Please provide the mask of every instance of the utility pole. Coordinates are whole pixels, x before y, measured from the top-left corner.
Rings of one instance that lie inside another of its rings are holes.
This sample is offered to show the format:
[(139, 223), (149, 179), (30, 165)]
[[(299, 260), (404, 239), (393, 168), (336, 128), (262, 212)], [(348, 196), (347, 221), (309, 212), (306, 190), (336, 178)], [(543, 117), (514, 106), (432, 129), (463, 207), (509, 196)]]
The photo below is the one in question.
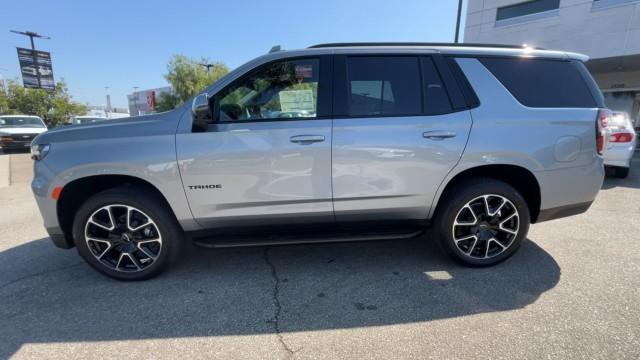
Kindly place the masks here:
[(459, 43), (459, 38), (460, 26), (461, 16), (462, 10), (463, 0), (459, 0), (458, 3), (457, 16), (455, 34), (455, 43)]
[(111, 104), (109, 92), (109, 86), (105, 86), (106, 100), (106, 105), (105, 114), (107, 118), (110, 118), (111, 106)]
[(21, 35), (28, 36), (30, 39), (31, 49), (33, 54), (33, 58), (36, 75), (37, 80), (38, 84), (38, 88), (41, 88), (41, 83), (40, 72), (36, 52), (34, 41), (34, 38), (51, 39), (50, 37), (42, 35), (32, 31), (27, 31), (21, 32), (23, 31), (9, 30), (12, 32)]
[(137, 91), (139, 87), (138, 86), (134, 86), (133, 89), (134, 91), (133, 96), (134, 100), (135, 116), (138, 116), (139, 114), (138, 106), (137, 101)]

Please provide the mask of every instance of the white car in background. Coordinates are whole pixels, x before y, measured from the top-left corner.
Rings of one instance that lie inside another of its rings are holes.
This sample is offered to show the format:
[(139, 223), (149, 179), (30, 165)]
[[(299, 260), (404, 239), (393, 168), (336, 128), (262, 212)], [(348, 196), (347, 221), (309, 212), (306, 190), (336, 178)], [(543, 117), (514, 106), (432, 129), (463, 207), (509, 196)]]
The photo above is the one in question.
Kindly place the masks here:
[(38, 116), (20, 115), (2, 115), (0, 118), (0, 149), (3, 151), (18, 149), (29, 149), (32, 140), (39, 134), (47, 131), (47, 127), (42, 119)]
[(636, 148), (637, 137), (631, 120), (629, 116), (626, 112), (613, 112), (612, 116), (607, 121), (606, 129), (609, 137), (608, 144), (603, 156), (605, 166), (607, 170), (607, 174), (619, 178), (626, 178), (629, 172), (630, 164)]
[(110, 120), (110, 119), (104, 117), (92, 116), (76, 116), (69, 119), (69, 124), (73, 125), (88, 124), (105, 121)]

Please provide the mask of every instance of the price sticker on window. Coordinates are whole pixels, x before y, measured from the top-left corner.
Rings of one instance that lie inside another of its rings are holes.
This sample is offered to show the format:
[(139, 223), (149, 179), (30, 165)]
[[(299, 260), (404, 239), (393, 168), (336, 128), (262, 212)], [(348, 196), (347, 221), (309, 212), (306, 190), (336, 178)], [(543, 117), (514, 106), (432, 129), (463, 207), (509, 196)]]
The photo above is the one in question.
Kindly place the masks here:
[(308, 111), (312, 112), (315, 111), (314, 101), (313, 96), (313, 92), (310, 88), (305, 90), (292, 90), (282, 91), (279, 93), (279, 97), (281, 109), (282, 112), (301, 112)]

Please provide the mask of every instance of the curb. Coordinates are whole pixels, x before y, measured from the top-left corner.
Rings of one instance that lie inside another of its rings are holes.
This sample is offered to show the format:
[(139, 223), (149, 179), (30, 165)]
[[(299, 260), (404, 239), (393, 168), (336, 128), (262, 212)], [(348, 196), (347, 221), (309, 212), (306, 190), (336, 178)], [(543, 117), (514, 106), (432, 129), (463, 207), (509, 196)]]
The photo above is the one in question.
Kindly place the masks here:
[(0, 188), (2, 187), (6, 187), (10, 185), (10, 155), (0, 155)]

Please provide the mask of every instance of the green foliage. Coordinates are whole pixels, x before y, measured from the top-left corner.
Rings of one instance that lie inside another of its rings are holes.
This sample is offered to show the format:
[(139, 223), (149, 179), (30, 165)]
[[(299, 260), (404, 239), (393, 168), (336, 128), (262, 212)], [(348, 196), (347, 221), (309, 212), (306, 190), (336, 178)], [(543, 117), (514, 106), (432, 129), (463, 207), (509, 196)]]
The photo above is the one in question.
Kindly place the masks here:
[(73, 116), (86, 114), (87, 110), (86, 106), (73, 101), (63, 79), (56, 84), (55, 90), (34, 89), (24, 88), (16, 81), (9, 81), (7, 94), (0, 93), (0, 114), (15, 114), (36, 115), (44, 119), (49, 126), (53, 127), (66, 121)]
[(165, 74), (165, 78), (171, 85), (174, 91), (170, 94), (162, 94), (159, 98), (156, 104), (158, 111), (164, 111), (172, 109), (179, 105), (188, 99), (198, 94), (210, 85), (229, 72), (228, 68), (225, 64), (218, 62), (213, 63), (208, 71), (202, 64), (208, 64), (209, 60), (205, 58), (198, 59), (189, 58), (183, 55), (175, 55), (170, 61), (167, 67), (167, 74)]
[(168, 111), (173, 109), (182, 103), (174, 92), (163, 92), (159, 94), (156, 104), (155, 111), (160, 112)]

